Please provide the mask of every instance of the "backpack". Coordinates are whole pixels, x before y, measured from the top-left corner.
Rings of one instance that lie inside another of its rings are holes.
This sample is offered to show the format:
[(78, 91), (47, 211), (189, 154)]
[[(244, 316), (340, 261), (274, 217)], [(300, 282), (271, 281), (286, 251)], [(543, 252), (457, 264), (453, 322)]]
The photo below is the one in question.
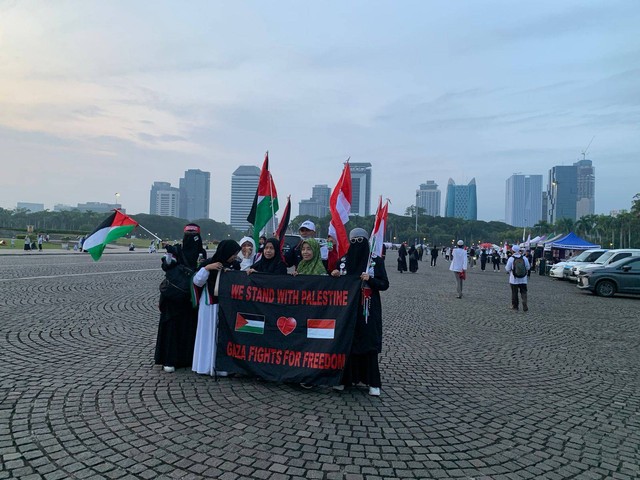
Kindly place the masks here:
[(184, 264), (186, 260), (182, 251), (179, 252), (183, 263), (179, 263), (168, 269), (165, 273), (165, 278), (161, 283), (159, 287), (160, 293), (163, 298), (172, 301), (180, 301), (189, 300), (191, 296), (191, 287), (194, 271)]
[(514, 257), (513, 266), (512, 271), (515, 278), (523, 278), (527, 276), (527, 268), (524, 259), (521, 255), (520, 257)]

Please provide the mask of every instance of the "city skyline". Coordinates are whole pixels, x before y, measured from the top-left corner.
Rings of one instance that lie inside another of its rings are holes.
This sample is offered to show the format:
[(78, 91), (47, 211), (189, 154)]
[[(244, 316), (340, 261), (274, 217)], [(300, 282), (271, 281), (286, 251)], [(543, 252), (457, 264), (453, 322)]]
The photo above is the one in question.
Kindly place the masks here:
[[(479, 220), (504, 220), (504, 201), (495, 194), (504, 191), (504, 180), (518, 170), (545, 175), (552, 166), (572, 165), (586, 154), (598, 165), (595, 214), (630, 208), (640, 175), (638, 121), (640, 117), (640, 37), (636, 32), (640, 16), (640, 2), (617, 0), (600, 4), (573, 0), (512, 5), (501, 2), (404, 2), (393, 6), (379, 1), (264, 4), (260, 2), (187, 4), (78, 1), (63, 2), (6, 2), (0, 5), (0, 62), (4, 71), (0, 79), (0, 207), (13, 209), (18, 202), (74, 205), (85, 201), (111, 203), (117, 191), (120, 203), (132, 214), (149, 211), (149, 186), (158, 178), (178, 178), (187, 167), (212, 172), (209, 218), (228, 222), (230, 206), (230, 177), (237, 165), (260, 163), (269, 149), (270, 168), (281, 198), (291, 195), (293, 214), (314, 185), (335, 185), (345, 160), (372, 164), (371, 198), (391, 198), (390, 212), (402, 215), (415, 201), (415, 185), (427, 178), (445, 186), (449, 177), (464, 185), (476, 177)], [(579, 208), (590, 209), (588, 199)]]

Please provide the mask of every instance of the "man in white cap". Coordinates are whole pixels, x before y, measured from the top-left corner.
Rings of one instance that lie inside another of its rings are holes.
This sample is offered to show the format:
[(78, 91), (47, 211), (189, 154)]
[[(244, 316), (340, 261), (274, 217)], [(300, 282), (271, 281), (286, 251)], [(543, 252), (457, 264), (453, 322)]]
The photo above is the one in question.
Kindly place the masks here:
[(310, 220), (306, 220), (299, 226), (299, 233), (302, 238), (298, 244), (293, 248), (289, 250), (285, 256), (285, 261), (289, 267), (293, 266), (297, 268), (297, 264), (298, 265), (302, 258), (301, 249), (301, 245), (304, 240), (310, 238), (314, 238), (316, 235), (315, 229), (316, 230), (315, 224)]
[(453, 271), (456, 280), (457, 290), (457, 298), (462, 298), (463, 281), (466, 277), (466, 272), (468, 265), (467, 253), (464, 248), (464, 244), (463, 240), (458, 240), (456, 249), (455, 247), (452, 252), (452, 258), (449, 270)]
[(513, 253), (507, 262), (505, 269), (509, 274), (509, 281), (512, 295), (511, 302), (511, 310), (519, 310), (519, 304), (518, 291), (521, 294), (523, 311), (528, 311), (528, 292), (527, 294), (528, 273), (530, 269), (530, 265), (528, 259), (521, 254), (519, 245), (513, 245), (512, 250)]

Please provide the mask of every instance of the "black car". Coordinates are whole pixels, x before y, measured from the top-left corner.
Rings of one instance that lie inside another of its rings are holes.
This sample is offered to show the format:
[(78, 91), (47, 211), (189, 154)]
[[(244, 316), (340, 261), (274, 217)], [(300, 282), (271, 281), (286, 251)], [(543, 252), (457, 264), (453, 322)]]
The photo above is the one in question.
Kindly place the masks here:
[(578, 288), (590, 291), (597, 295), (606, 297), (610, 297), (617, 293), (626, 294), (640, 294), (640, 257), (628, 257), (610, 264), (607, 267), (597, 268), (579, 276), (578, 284)]
[(289, 251), (291, 249), (295, 247), (299, 243), (301, 239), (300, 235), (292, 234), (286, 234), (285, 237), (284, 241), (284, 245), (282, 245), (282, 249), (283, 255), (286, 255)]

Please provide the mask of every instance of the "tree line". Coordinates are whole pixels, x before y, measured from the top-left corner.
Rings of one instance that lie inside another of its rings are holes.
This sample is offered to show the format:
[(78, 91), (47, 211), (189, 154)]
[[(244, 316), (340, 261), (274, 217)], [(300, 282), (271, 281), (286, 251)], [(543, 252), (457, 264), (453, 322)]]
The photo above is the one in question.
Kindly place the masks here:
[[(573, 232), (591, 242), (600, 244), (604, 248), (640, 248), (640, 193), (634, 196), (630, 210), (622, 210), (616, 215), (587, 215), (576, 221), (566, 218), (560, 219), (553, 224), (542, 221), (530, 228), (513, 227), (503, 222), (470, 221), (451, 217), (434, 217), (426, 215), (423, 209), (418, 209), (417, 224), (414, 206), (407, 207), (404, 215), (389, 213), (385, 234), (385, 241), (396, 243), (407, 242), (442, 246), (449, 245), (461, 238), (468, 245), (488, 242), (497, 244), (521, 242), (524, 235), (533, 237), (544, 234)], [(107, 217), (105, 213), (81, 212), (76, 210), (56, 212), (45, 211), (33, 213), (22, 209), (11, 210), (0, 208), (0, 228), (24, 235), (28, 225), (33, 225), (35, 232), (72, 236), (88, 234)], [(183, 228), (188, 220), (172, 217), (144, 214), (130, 215), (143, 226), (164, 240), (181, 240)], [(251, 234), (250, 230), (242, 232), (224, 223), (209, 219), (202, 219), (194, 221), (201, 226), (203, 240), (214, 242), (228, 238), (239, 239), (242, 235)], [(289, 232), (297, 233), (299, 225), (307, 219), (315, 221), (317, 236), (326, 237), (331, 216), (309, 217), (298, 216), (290, 221)], [(366, 216), (352, 216), (346, 226), (348, 230), (358, 227), (371, 231), (374, 221), (374, 215)], [(151, 238), (143, 229), (135, 229), (136, 237)]]

